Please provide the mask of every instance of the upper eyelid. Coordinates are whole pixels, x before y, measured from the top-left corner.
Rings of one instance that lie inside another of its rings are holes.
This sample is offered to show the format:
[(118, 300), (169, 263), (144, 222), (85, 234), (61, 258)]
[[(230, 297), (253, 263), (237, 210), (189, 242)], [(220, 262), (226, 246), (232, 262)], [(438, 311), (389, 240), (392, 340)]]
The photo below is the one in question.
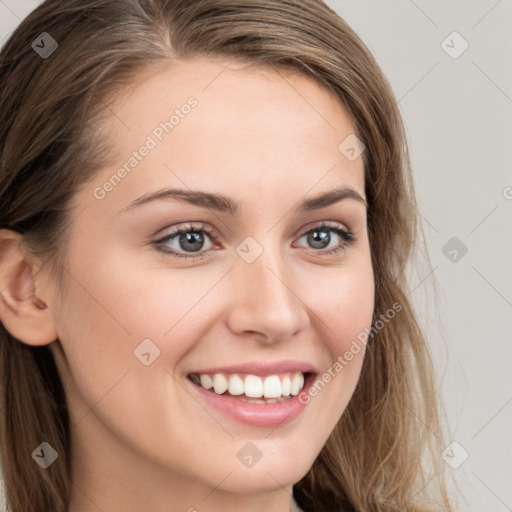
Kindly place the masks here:
[[(193, 225), (196, 221), (190, 221), (190, 222), (181, 224), (173, 228), (166, 234), (158, 236), (156, 241), (176, 235), (181, 231), (200, 231), (204, 230), (207, 234), (214, 236), (218, 238), (223, 238), (219, 231), (208, 223), (197, 222), (197, 225)], [(346, 224), (336, 221), (319, 220), (306, 225), (305, 227), (298, 231), (295, 236), (299, 235), (300, 237), (317, 227), (323, 225), (330, 228), (340, 228), (350, 232), (351, 230)]]
[(301, 238), (305, 234), (319, 226), (323, 226), (328, 228), (345, 230), (349, 232), (351, 231), (349, 227), (342, 223), (334, 221), (317, 221), (307, 225), (306, 227), (299, 231)]
[(173, 237), (177, 235), (184, 230), (186, 232), (191, 231), (203, 231), (215, 238), (222, 238), (218, 230), (207, 224), (200, 224), (200, 223), (196, 226), (190, 225), (193, 223), (185, 223), (184, 225), (180, 225), (172, 229), (165, 234), (157, 237), (154, 243), (157, 243), (168, 238)]

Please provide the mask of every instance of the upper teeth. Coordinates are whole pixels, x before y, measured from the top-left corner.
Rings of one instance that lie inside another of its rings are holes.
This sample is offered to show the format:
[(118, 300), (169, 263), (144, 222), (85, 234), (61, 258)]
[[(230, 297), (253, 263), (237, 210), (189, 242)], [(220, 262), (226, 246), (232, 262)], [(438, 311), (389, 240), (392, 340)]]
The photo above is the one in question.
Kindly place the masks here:
[(304, 385), (304, 376), (302, 372), (293, 373), (278, 375), (272, 375), (261, 377), (251, 374), (243, 376), (236, 374), (226, 375), (222, 373), (216, 373), (212, 375), (206, 374), (192, 374), (192, 378), (196, 383), (201, 385), (205, 389), (213, 389), (215, 393), (222, 394), (227, 391), (232, 395), (241, 395), (245, 393), (246, 397), (258, 398), (262, 397), (269, 398), (278, 398), (282, 396), (298, 395)]

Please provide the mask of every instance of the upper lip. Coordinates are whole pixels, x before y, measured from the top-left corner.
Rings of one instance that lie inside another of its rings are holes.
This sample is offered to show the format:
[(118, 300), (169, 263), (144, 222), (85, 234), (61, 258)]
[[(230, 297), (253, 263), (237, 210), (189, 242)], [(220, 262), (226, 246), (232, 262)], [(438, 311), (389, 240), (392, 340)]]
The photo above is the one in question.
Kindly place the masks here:
[(284, 361), (267, 363), (254, 361), (228, 366), (221, 366), (205, 368), (200, 369), (189, 372), (191, 374), (239, 373), (244, 373), (256, 375), (271, 375), (290, 372), (316, 373), (315, 369), (310, 363), (288, 360)]

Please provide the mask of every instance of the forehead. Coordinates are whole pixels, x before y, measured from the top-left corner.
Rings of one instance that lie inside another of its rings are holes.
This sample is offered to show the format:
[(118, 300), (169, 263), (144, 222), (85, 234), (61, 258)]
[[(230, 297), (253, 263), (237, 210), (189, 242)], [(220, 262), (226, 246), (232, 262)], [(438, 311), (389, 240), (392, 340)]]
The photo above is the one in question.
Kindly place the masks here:
[[(325, 174), (324, 185), (350, 184), (364, 194), (364, 176), (361, 158), (350, 162), (339, 150), (340, 141), (355, 131), (354, 125), (338, 98), (319, 83), (294, 71), (201, 58), (173, 61), (164, 69), (152, 70), (141, 74), (137, 81), (112, 99), (109, 107), (111, 114), (102, 125), (101, 131), (113, 146), (113, 163), (96, 182), (100, 183), (128, 160), (144, 145), (153, 146), (123, 181), (109, 196), (109, 202), (117, 202), (157, 186), (177, 185), (218, 190), (220, 183), (248, 188), (255, 193), (265, 185), (290, 188), (292, 177), (302, 194)], [(177, 181), (178, 176), (182, 177), (183, 184)]]

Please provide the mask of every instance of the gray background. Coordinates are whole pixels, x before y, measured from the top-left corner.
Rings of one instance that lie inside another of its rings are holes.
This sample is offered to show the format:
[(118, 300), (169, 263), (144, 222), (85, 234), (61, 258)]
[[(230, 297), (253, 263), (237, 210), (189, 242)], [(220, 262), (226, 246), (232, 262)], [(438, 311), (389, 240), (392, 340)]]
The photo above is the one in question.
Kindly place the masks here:
[[(419, 309), (420, 321), (429, 338), (450, 427), (449, 442), (457, 442), (449, 470), (458, 483), (461, 496), (459, 510), (475, 512), (497, 512), (512, 510), (512, 389), (510, 372), (512, 327), (512, 172), (512, 61), (512, 0), (453, 1), (433, 0), (327, 0), (328, 4), (352, 26), (372, 51), (394, 88), (407, 129), (419, 206), (433, 270), (421, 266), (413, 276), (410, 296)], [(23, 17), (40, 2), (33, 0), (0, 0), (0, 42), (4, 41)]]

